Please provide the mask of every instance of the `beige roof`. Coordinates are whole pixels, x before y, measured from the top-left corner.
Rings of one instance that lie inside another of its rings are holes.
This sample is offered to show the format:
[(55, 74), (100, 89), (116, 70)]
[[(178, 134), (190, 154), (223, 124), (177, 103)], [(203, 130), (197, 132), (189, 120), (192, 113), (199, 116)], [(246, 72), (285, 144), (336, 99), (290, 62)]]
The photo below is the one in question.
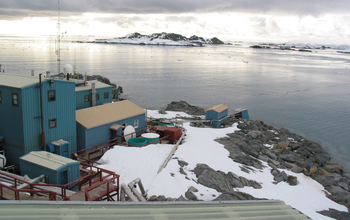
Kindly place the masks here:
[(115, 122), (142, 114), (145, 114), (146, 112), (144, 109), (131, 102), (127, 100), (117, 102), (83, 109), (81, 109), (76, 111), (76, 121), (83, 126), (88, 129), (106, 124)]
[[(39, 78), (38, 76), (32, 77), (34, 76), (26, 76), (14, 74), (8, 74), (0, 73), (0, 84), (1, 86), (5, 86), (17, 88), (23, 88), (33, 84), (39, 83)], [(48, 80), (43, 77), (42, 76), (42, 81)]]
[(206, 110), (207, 111), (213, 110), (217, 112), (221, 112), (229, 108), (225, 105), (221, 104), (220, 104), (218, 105), (217, 105)]
[(112, 87), (112, 86), (98, 81), (87, 81), (87, 85), (83, 86), (85, 85), (76, 86), (75, 89), (76, 93), (78, 91), (91, 90), (91, 88), (92, 82), (95, 82), (95, 87), (96, 89), (103, 88)]
[(41, 166), (46, 167), (50, 169), (55, 170), (67, 164), (78, 162), (76, 161), (59, 155), (44, 151), (33, 151), (26, 155), (21, 157), (21, 159)]

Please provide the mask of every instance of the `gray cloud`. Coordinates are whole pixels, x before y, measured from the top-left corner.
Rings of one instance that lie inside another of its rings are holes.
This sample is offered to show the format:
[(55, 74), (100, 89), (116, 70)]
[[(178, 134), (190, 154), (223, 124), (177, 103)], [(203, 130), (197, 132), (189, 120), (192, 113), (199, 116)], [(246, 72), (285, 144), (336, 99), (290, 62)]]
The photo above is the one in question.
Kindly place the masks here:
[[(60, 8), (62, 12), (69, 12), (75, 14), (79, 14), (87, 12), (125, 14), (166, 14), (189, 13), (224, 12), (238, 12), (268, 14), (283, 14), (303, 16), (308, 15), (316, 16), (329, 13), (347, 13), (350, 9), (350, 1), (346, 0), (338, 0), (334, 1), (326, 0), (292, 0), (288, 1), (278, 0), (179, 0), (175, 1), (165, 0), (120, 0), (116, 1), (112, 0), (78, 0), (72, 1), (64, 0), (60, 0)], [(57, 1), (49, 0), (0, 0), (0, 15), (5, 15), (9, 17), (37, 16), (39, 14), (44, 14), (47, 16), (57, 16), (57, 12), (58, 6)]]

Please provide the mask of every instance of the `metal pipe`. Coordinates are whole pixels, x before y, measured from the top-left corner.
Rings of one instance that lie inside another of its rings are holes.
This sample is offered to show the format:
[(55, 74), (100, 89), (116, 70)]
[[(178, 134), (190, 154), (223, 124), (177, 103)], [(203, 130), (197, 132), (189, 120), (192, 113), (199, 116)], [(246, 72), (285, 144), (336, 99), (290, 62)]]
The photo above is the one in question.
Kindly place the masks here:
[(177, 142), (175, 146), (166, 159), (159, 169), (157, 173), (158, 175), (167, 165), (167, 164), (171, 158), (173, 156), (179, 145), (183, 139), (187, 131), (186, 129), (182, 127), (181, 130), (182, 128), (182, 134), (180, 138)]
[(92, 107), (96, 106), (96, 92), (95, 83), (94, 80), (91, 84), (92, 95), (91, 99), (92, 97)]
[[(134, 194), (139, 200), (139, 201), (143, 202), (147, 202), (146, 200), (143, 195), (145, 195), (146, 196), (148, 195), (145, 192), (140, 178), (138, 178), (128, 184), (128, 186)], [(139, 190), (136, 189), (136, 183), (138, 184), (141, 191), (141, 193), (137, 191)], [(141, 194), (142, 193), (143, 194), (142, 196)]]
[(134, 195), (128, 187), (123, 183), (122, 185), (121, 183), (121, 188), (120, 199), (121, 201), (125, 201), (125, 194), (127, 194), (127, 195), (131, 201), (136, 202), (140, 201), (134, 196)]
[(41, 138), (41, 144), (42, 150), (43, 150), (45, 146), (45, 141), (46, 143), (45, 138), (44, 130), (43, 113), (43, 106), (42, 89), (42, 82), (41, 78), (42, 74), (43, 73), (39, 74), (39, 78), (40, 94), (40, 101), (41, 117), (41, 125), (42, 131), (40, 136)]

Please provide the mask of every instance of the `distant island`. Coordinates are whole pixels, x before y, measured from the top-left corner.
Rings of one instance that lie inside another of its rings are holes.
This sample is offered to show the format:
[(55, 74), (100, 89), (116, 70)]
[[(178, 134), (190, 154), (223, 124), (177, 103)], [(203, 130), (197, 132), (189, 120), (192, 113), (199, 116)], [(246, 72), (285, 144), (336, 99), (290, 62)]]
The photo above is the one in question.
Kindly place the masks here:
[[(188, 38), (179, 34), (162, 32), (163, 33), (155, 33), (148, 35), (143, 35), (139, 33), (135, 32), (136, 33), (129, 34), (123, 37), (114, 38), (110, 39), (97, 39), (91, 42), (92, 43), (120, 44), (148, 45), (176, 46), (190, 46), (199, 47), (205, 44), (231, 44), (229, 43), (225, 43), (216, 37), (208, 39), (194, 35)], [(77, 41), (83, 43), (85, 42)]]

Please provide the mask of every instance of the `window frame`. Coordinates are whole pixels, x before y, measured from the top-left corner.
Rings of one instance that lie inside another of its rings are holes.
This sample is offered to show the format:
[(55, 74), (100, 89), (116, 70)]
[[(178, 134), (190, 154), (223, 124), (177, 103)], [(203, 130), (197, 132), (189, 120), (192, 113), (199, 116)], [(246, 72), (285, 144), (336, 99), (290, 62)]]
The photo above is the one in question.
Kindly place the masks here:
[(109, 97), (109, 92), (105, 92), (104, 95), (104, 99), (108, 99)]
[[(57, 118), (53, 118), (55, 119), (49, 119), (49, 129), (56, 128), (57, 126)], [(54, 126), (52, 126), (52, 124), (50, 123), (54, 122)]]
[[(56, 90), (48, 90), (48, 102), (56, 101)], [(53, 99), (52, 97), (52, 93), (50, 97), (50, 94), (52, 91), (53, 93)]]
[(139, 119), (135, 119), (134, 122), (134, 128), (138, 128), (139, 126)]
[(96, 101), (100, 99), (100, 94), (98, 93), (96, 93), (96, 97), (95, 95)]
[[(18, 93), (12, 93), (12, 105), (15, 106), (19, 106), (19, 102)], [(14, 99), (14, 96), (16, 96), (16, 99)], [(16, 100), (16, 104), (15, 102)]]
[(84, 95), (84, 102), (90, 102), (90, 95)]
[(2, 92), (0, 90), (0, 103), (2, 103)]

